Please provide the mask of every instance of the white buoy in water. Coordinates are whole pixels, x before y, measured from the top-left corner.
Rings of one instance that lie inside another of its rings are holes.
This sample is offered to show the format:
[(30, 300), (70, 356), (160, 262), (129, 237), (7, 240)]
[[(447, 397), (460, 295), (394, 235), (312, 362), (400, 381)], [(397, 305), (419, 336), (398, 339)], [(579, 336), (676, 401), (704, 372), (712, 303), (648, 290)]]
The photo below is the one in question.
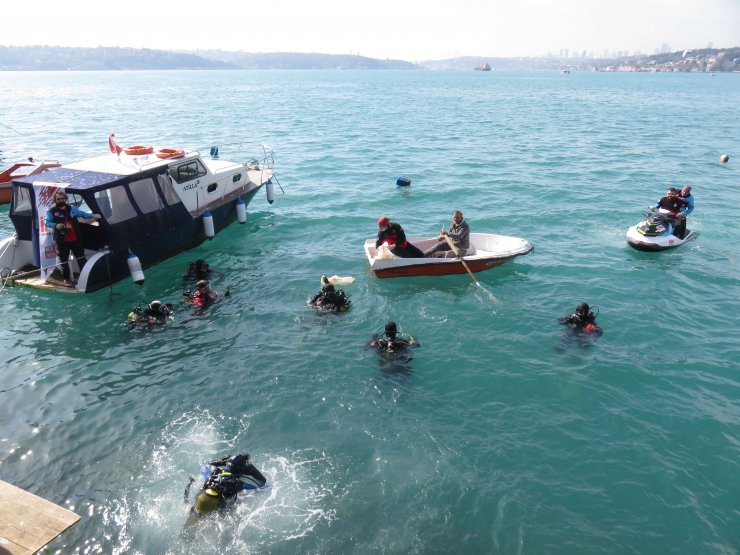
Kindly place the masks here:
[(720, 157), (720, 162), (724, 164), (728, 162), (729, 160), (729, 155), (725, 154), (722, 154)]
[(245, 223), (247, 219), (246, 209), (246, 205), (243, 199), (239, 197), (236, 202), (236, 213), (238, 221), (241, 225)]
[(329, 282), (334, 285), (348, 285), (352, 284), (355, 280), (355, 278), (350, 276), (343, 276), (334, 275), (328, 278)]
[(270, 178), (266, 183), (266, 194), (268, 203), (272, 204), (274, 201), (274, 187), (272, 182)]
[(352, 284), (355, 280), (355, 278), (350, 276), (342, 277), (343, 276), (334, 275), (328, 278), (324, 274), (321, 278), (321, 285), (323, 286), (328, 284), (337, 285), (348, 285)]
[(215, 233), (213, 217), (209, 210), (203, 213), (203, 217), (204, 231), (206, 236), (210, 241), (214, 237)]
[(144, 284), (145, 278), (140, 262), (138, 258), (133, 252), (129, 250), (129, 253), (127, 258), (127, 262), (130, 274), (135, 284), (140, 285)]

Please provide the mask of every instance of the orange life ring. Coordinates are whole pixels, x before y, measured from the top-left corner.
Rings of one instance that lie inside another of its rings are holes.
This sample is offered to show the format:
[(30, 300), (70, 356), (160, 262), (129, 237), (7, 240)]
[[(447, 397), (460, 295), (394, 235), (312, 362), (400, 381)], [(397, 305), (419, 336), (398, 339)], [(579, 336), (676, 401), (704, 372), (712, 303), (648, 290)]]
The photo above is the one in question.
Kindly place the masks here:
[(124, 153), (128, 155), (144, 155), (153, 153), (154, 150), (152, 146), (135, 145), (124, 149)]
[(163, 159), (176, 158), (180, 158), (184, 156), (186, 152), (182, 149), (162, 148), (156, 152), (156, 157)]

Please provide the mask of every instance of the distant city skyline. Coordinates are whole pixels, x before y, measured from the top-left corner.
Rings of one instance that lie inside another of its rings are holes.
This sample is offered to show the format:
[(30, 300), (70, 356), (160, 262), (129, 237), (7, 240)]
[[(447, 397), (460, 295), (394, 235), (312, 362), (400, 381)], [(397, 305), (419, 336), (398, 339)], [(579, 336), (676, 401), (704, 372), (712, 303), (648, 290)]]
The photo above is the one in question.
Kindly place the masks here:
[(506, 0), (423, 0), (357, 2), (349, 3), (336, 0), (319, 0), (309, 3), (292, 0), (274, 0), (265, 6), (226, 0), (206, 4), (189, 0), (172, 3), (153, 3), (141, 8), (92, 0), (75, 0), (65, 3), (48, 0), (28, 0), (24, 2), (5, 2), (2, 9), (4, 26), (0, 41), (1, 46), (25, 46), (36, 45), (89, 47), (108, 46), (178, 50), (214, 49), (250, 52), (309, 52), (333, 54), (355, 54), (373, 58), (418, 61), (466, 56), (499, 57), (550, 56), (599, 58), (617, 55), (651, 55), (661, 51), (740, 46), (740, 0), (559, 0)]

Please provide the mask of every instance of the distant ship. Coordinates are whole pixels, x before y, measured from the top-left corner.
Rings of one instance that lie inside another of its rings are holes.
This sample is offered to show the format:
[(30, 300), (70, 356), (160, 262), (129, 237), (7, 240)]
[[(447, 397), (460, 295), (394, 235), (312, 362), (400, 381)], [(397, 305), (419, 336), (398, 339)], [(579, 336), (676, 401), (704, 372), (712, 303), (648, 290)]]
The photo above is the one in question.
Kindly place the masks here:
[(491, 71), (491, 66), (487, 63), (484, 64), (482, 64), (475, 66), (474, 70), (477, 71)]

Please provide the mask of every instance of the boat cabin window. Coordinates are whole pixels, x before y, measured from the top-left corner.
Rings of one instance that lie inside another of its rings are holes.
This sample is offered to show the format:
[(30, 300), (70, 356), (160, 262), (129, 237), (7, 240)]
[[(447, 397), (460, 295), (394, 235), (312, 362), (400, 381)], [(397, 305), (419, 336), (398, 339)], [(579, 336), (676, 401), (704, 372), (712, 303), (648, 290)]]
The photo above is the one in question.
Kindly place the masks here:
[(218, 185), (217, 183), (213, 183), (208, 185), (207, 190), (208, 193), (212, 193), (215, 192), (218, 187)]
[(67, 191), (68, 200), (68, 204), (73, 205), (85, 212), (92, 213), (93, 211), (89, 207), (86, 201), (79, 194)]
[(179, 184), (201, 177), (207, 174), (207, 172), (205, 168), (199, 160), (193, 160), (183, 164), (169, 169), (170, 176)]
[(29, 216), (32, 215), (31, 193), (29, 188), (17, 186), (13, 188), (14, 204), (13, 215)]
[(140, 211), (144, 214), (165, 208), (156, 189), (152, 177), (141, 180), (129, 183), (129, 188)]
[(238, 183), (242, 178), (242, 174), (240, 173), (236, 174), (232, 177), (233, 184), (234, 183)]
[(95, 197), (103, 215), (109, 223), (113, 224), (127, 220), (136, 216), (136, 212), (132, 204), (129, 199), (124, 186), (117, 186), (109, 189), (102, 190), (95, 193)]
[(166, 174), (159, 174), (157, 177), (160, 188), (164, 196), (167, 205), (172, 205), (177, 204), (181, 202), (180, 198), (175, 191), (172, 184), (172, 179)]

